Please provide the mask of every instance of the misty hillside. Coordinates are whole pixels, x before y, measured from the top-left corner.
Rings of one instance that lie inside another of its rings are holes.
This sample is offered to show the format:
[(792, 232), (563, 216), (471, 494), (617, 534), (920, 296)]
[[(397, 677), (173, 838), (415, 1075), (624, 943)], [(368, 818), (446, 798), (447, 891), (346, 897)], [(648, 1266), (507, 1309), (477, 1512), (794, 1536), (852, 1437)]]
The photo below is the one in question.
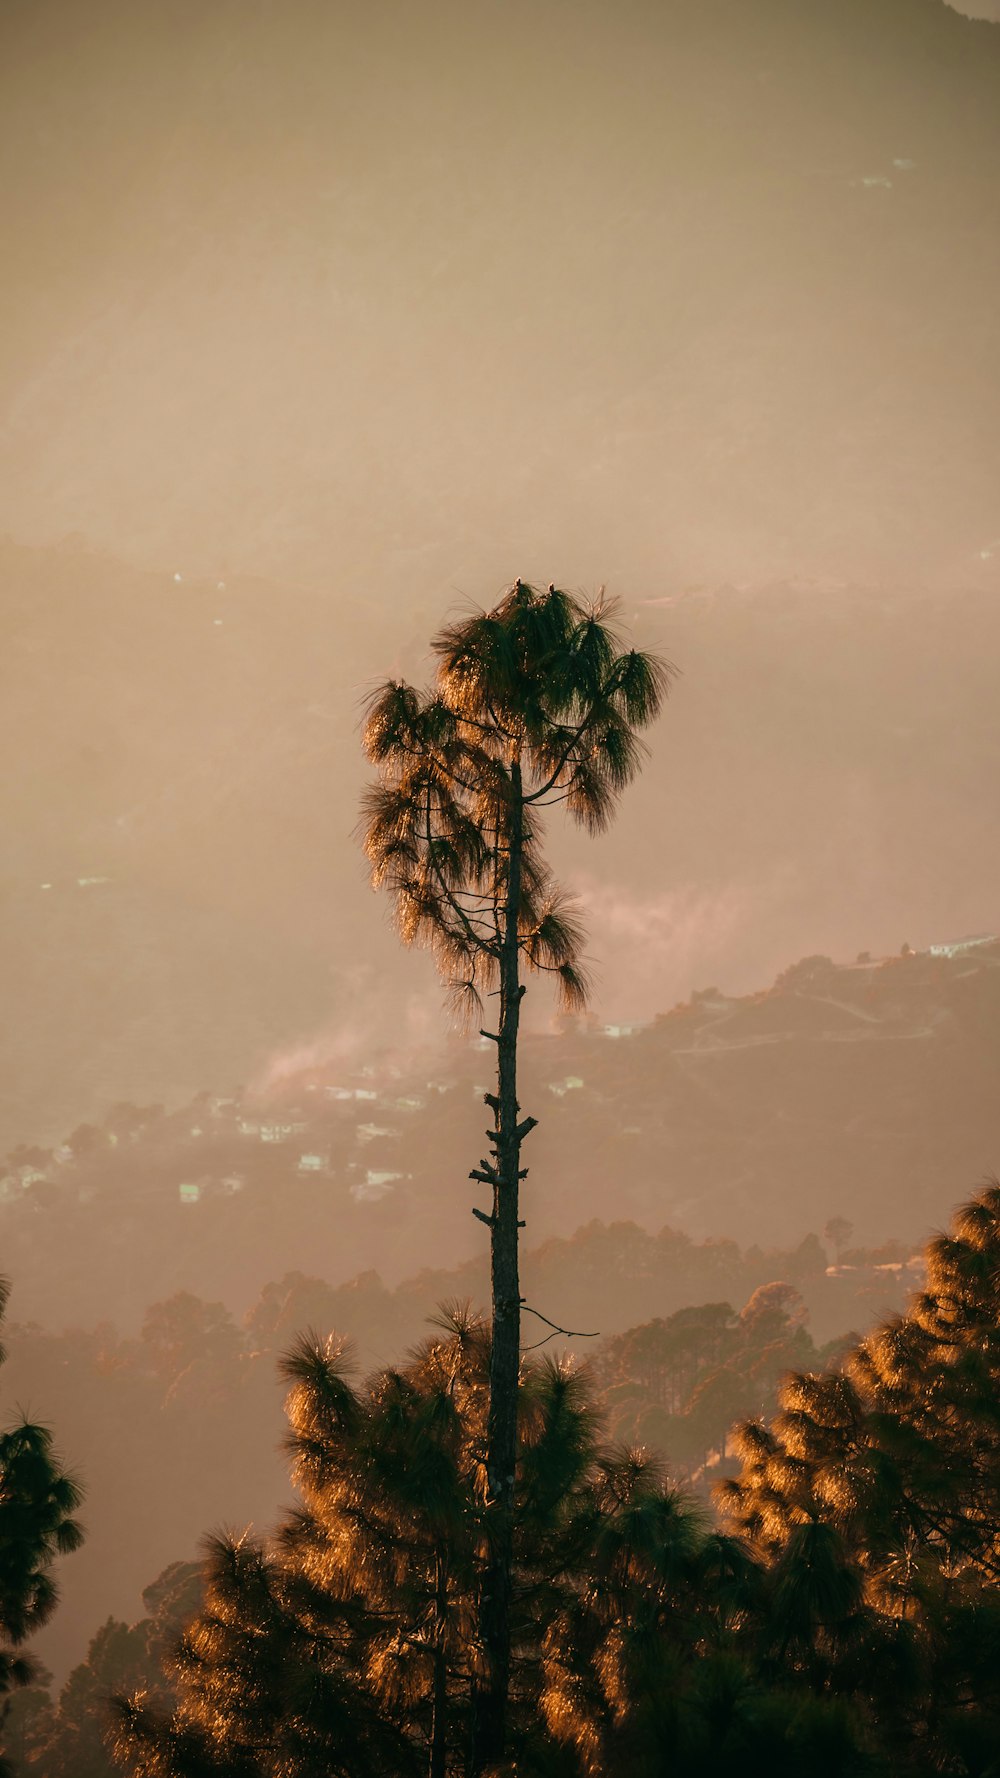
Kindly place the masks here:
[(44, 0), (4, 7), (2, 150), (20, 177), (5, 197), (0, 524), (37, 543), (74, 531), (129, 558), (214, 576), (261, 572), (325, 588), (357, 586), (380, 608), (421, 586), (502, 584), (516, 573), (614, 579), (632, 591), (665, 573), (716, 579), (820, 574), (855, 580), (921, 576), (943, 585), (997, 570), (996, 302), (1000, 231), (1000, 33), (933, 0), (681, 0), (463, 6), (344, 8), (297, 0), (280, 8), (158, 0), (139, 8), (120, 0)]
[[(862, 1241), (920, 1240), (948, 1214), (941, 1179), (983, 1180), (1000, 1165), (1000, 1121), (996, 1089), (1000, 1050), (1000, 941), (993, 939), (940, 954), (916, 953), (843, 967), (812, 957), (787, 970), (768, 992), (735, 999), (710, 988), (639, 1030), (594, 1025), (524, 1039), (519, 1091), (540, 1125), (532, 1135), (522, 1205), (531, 1246), (573, 1233), (594, 1218), (771, 1246), (800, 1240), (834, 1216), (848, 1218)], [(456, 1041), (432, 1058), (377, 1051), (361, 1066), (327, 1059), (254, 1093), (204, 1094), (178, 1111), (120, 1103), (51, 1150), (21, 1145), (8, 1156), (0, 1190), (0, 1244), (25, 1317), (49, 1327), (100, 1320), (110, 1300), (122, 1327), (136, 1325), (150, 1302), (186, 1289), (241, 1313), (270, 1277), (317, 1271), (334, 1286), (368, 1270), (390, 1285), (422, 1268), (448, 1268), (486, 1253), (468, 1177), (480, 1151), (489, 1068), (485, 1042)], [(454, 1291), (454, 1281), (427, 1282), (426, 1300)], [(483, 1289), (474, 1270), (464, 1293)]]
[(86, 0), (0, 0), (0, 837), (0, 1778), (163, 1778), (163, 1774), (474, 1778), (514, 1771), (592, 1778), (1000, 1777), (1000, 704), (1000, 0)]
[[(362, 592), (336, 603), (254, 582), (199, 583), (132, 569), (77, 548), (34, 551), (0, 547), (0, 609), (5, 637), (0, 745), (16, 766), (0, 788), (4, 846), (0, 951), (7, 1009), (0, 1049), (6, 1088), (0, 1141), (52, 1141), (120, 1099), (172, 1102), (280, 1071), (301, 1052), (360, 1060), (377, 1045), (435, 1053), (448, 1032), (438, 985), (426, 959), (401, 955), (352, 837), (365, 772), (355, 726), (365, 691), (380, 675), (424, 673), (423, 646), (442, 616), (441, 596), (401, 615), (374, 612)], [(552, 859), (583, 899), (601, 1019), (647, 1020), (708, 982), (739, 994), (774, 976), (795, 955), (893, 951), (993, 927), (1000, 840), (992, 811), (1000, 766), (993, 663), (1000, 654), (1000, 608), (990, 594), (773, 587), (682, 596), (623, 608), (639, 643), (658, 646), (682, 669), (645, 766), (610, 836), (596, 843), (553, 821)], [(552, 1010), (542, 989), (527, 1001), (540, 1030)]]

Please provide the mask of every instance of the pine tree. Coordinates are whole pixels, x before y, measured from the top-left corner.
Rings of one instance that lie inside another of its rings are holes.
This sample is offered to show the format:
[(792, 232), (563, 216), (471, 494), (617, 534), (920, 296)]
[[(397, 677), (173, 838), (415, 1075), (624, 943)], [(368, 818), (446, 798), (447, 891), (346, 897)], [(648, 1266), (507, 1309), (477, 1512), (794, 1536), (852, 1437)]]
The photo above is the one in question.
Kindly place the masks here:
[[(247, 1536), (216, 1538), (210, 1547), (204, 1612), (183, 1635), (171, 1668), (179, 1703), (170, 1715), (140, 1697), (122, 1705), (120, 1747), (125, 1767), (142, 1778), (197, 1778), (207, 1773), (312, 1778), (315, 1772), (404, 1778), (417, 1770), (436, 1778), (467, 1769), (475, 1688), (484, 1664), (478, 1617), (479, 1592), (488, 1558), (486, 1461), (490, 1332), (482, 1319), (452, 1306), (406, 1365), (382, 1370), (360, 1388), (351, 1382), (348, 1352), (336, 1341), (302, 1337), (285, 1361), (293, 1473), (302, 1501), (271, 1545)], [(523, 1369), (514, 1568), (512, 1736), (522, 1750), (537, 1741), (542, 1634), (586, 1564), (591, 1529), (589, 1475), (594, 1462), (595, 1421), (578, 1378), (559, 1366), (535, 1361)]]
[(978, 1749), (996, 1745), (1000, 1722), (1000, 1279), (1000, 1186), (992, 1185), (959, 1211), (952, 1232), (929, 1244), (926, 1280), (907, 1313), (887, 1320), (849, 1354), (841, 1369), (828, 1374), (792, 1373), (780, 1389), (780, 1413), (770, 1425), (751, 1421), (737, 1432), (743, 1472), (719, 1489), (720, 1501), (751, 1546), (769, 1565), (771, 1596), (769, 1655), (777, 1670), (791, 1671), (814, 1689), (835, 1687), (863, 1701), (878, 1740), (889, 1749), (900, 1774), (937, 1768), (985, 1773)]
[(403, 942), (429, 944), (459, 1004), (479, 1012), (486, 994), (498, 998), (496, 1029), (486, 1032), (497, 1048), (497, 1091), (489, 1095), (491, 1156), (470, 1174), (492, 1192), (492, 1210), (475, 1212), (491, 1231), (492, 1330), (487, 1464), (490, 1558), (478, 1608), (485, 1670), (475, 1692), (473, 1774), (503, 1757), (510, 1676), (511, 1592), (521, 1298), (517, 1265), (522, 1143), (537, 1121), (522, 1117), (517, 1097), (518, 1038), (523, 994), (522, 967), (555, 975), (566, 1008), (581, 1007), (586, 996), (581, 927), (541, 857), (540, 810), (557, 802), (592, 832), (604, 830), (641, 760), (638, 732), (657, 716), (671, 670), (649, 655), (623, 647), (603, 602), (591, 607), (553, 586), (541, 594), (519, 579), (494, 609), (447, 626), (432, 641), (439, 665), (435, 688), (424, 695), (401, 681), (385, 685), (372, 700), (363, 738), (381, 780), (366, 798), (364, 840), (375, 884), (390, 889)]
[[(56, 1556), (76, 1550), (82, 1541), (82, 1531), (74, 1516), (81, 1499), (81, 1488), (56, 1458), (49, 1430), (25, 1420), (0, 1435), (0, 1700), (16, 1688), (28, 1685), (39, 1675), (36, 1663), (23, 1651), (26, 1640), (51, 1617), (59, 1596), (51, 1572)], [(0, 1320), (5, 1313), (10, 1286), (0, 1278)], [(0, 1778), (4, 1766), (0, 1755)], [(5, 1355), (0, 1347), (0, 1364)]]

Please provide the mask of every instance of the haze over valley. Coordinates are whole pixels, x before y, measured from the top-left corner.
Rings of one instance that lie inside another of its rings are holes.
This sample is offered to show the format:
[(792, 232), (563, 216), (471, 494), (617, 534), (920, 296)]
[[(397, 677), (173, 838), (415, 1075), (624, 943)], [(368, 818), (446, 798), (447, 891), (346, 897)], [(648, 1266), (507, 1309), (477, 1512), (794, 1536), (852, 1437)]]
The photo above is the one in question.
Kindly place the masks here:
[[(282, 606), (266, 582), (179, 582), (73, 549), (42, 552), (7, 546), (0, 554), (7, 613), (5, 748), (19, 766), (0, 793), (7, 834), (2, 955), (9, 1013), (1, 1040), (6, 1090), (0, 1140), (53, 1142), (121, 1099), (177, 1105), (191, 1095), (277, 1077), (311, 1055), (363, 1062), (373, 1046), (438, 1055), (450, 1025), (430, 964), (400, 951), (382, 910), (372, 899), (352, 835), (364, 774), (356, 730), (364, 694), (388, 662), (419, 676), (433, 619), (429, 595), (401, 622), (356, 600), (310, 595)], [(683, 591), (622, 605), (639, 641), (660, 645), (681, 670), (650, 758), (609, 839), (599, 845), (552, 821), (553, 860), (582, 901), (596, 983), (595, 1014), (605, 1022), (648, 1021), (697, 989), (754, 991), (801, 955), (885, 954), (995, 929), (1000, 830), (989, 820), (1000, 761), (992, 662), (1000, 651), (998, 603), (988, 589), (774, 587)], [(553, 1004), (541, 988), (526, 1003), (536, 1029), (548, 1027)]]
[[(1000, 425), (1000, 0), (369, 0), (8, 0), (0, 9), (0, 751), (0, 1322), (0, 1767), (13, 1778), (482, 1777), (519, 1770), (581, 1778), (824, 1773), (829, 1778), (990, 1778), (1000, 1717), (1000, 1357)], [(464, 1025), (444, 982), (483, 997)]]

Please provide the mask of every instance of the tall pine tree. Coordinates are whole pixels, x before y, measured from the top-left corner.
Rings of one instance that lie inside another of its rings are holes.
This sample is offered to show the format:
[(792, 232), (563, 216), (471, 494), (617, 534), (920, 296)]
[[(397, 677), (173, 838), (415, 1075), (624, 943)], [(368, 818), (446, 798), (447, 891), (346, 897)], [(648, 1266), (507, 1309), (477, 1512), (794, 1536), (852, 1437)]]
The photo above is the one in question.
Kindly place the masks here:
[(604, 830), (642, 758), (639, 732), (658, 715), (671, 670), (653, 656), (623, 647), (606, 604), (588, 605), (553, 586), (541, 593), (518, 579), (495, 608), (447, 626), (431, 642), (439, 663), (436, 684), (425, 694), (400, 681), (385, 685), (372, 700), (363, 739), (380, 781), (366, 798), (364, 840), (375, 884), (391, 891), (403, 942), (429, 944), (458, 1002), (479, 1011), (487, 994), (497, 999), (496, 1028), (485, 1033), (497, 1046), (497, 1090), (486, 1097), (495, 1122), (487, 1133), (492, 1153), (470, 1175), (492, 1192), (490, 1212), (475, 1212), (490, 1229), (492, 1316), (487, 1474), (490, 1559), (478, 1603), (484, 1669), (475, 1689), (473, 1774), (501, 1758), (505, 1747), (511, 1640), (511, 1586), (521, 1308), (518, 1243), (522, 1143), (537, 1121), (522, 1117), (517, 1095), (518, 1040), (525, 970), (553, 973), (567, 1007), (581, 1006), (586, 996), (581, 927), (543, 860), (539, 816), (556, 802), (593, 833)]

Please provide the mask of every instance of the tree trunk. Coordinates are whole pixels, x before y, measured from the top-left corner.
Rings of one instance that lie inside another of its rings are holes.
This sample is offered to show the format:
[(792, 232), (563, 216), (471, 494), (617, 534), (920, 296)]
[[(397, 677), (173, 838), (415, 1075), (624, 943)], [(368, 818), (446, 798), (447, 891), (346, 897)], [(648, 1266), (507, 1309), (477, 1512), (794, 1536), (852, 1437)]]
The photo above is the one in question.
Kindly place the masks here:
[(495, 1160), (491, 1238), (492, 1332), (487, 1448), (489, 1502), (487, 1514), (488, 1551), (481, 1596), (480, 1625), (486, 1669), (473, 1694), (472, 1778), (504, 1756), (510, 1672), (510, 1632), (514, 1489), (517, 1452), (517, 1419), (520, 1352), (520, 1298), (518, 1260), (518, 1213), (521, 1140), (516, 1084), (520, 1004), (518, 914), (520, 901), (523, 828), (521, 767), (515, 762), (512, 767), (509, 862), (500, 971), (500, 1014), (498, 1035)]
[(436, 1561), (435, 1579), (436, 1635), (433, 1657), (432, 1719), (428, 1768), (428, 1778), (446, 1778), (447, 1768), (448, 1693), (448, 1673), (447, 1656), (444, 1644), (444, 1631), (447, 1609), (447, 1573), (444, 1559), (439, 1551)]

